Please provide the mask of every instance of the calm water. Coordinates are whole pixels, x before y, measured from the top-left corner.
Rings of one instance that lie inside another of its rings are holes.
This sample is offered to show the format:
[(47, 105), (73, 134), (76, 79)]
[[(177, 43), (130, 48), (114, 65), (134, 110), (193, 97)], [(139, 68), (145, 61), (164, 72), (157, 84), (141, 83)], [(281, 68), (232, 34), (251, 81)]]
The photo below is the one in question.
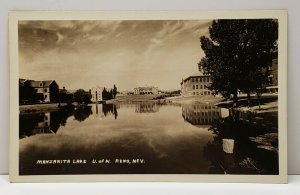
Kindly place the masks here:
[[(260, 125), (232, 120), (228, 110), (207, 104), (192, 104), (186, 105), (162, 104), (143, 102), (145, 103), (92, 105), (84, 108), (71, 108), (50, 112), (20, 115), (20, 175), (67, 174), (147, 173), (192, 174), (278, 174), (278, 152), (267, 150), (248, 137), (256, 137), (268, 133), (277, 133), (277, 128), (266, 128)], [(61, 160), (60, 163), (54, 163), (54, 160)], [(272, 143), (276, 148), (277, 142)], [(66, 159), (65, 163), (61, 162)]]

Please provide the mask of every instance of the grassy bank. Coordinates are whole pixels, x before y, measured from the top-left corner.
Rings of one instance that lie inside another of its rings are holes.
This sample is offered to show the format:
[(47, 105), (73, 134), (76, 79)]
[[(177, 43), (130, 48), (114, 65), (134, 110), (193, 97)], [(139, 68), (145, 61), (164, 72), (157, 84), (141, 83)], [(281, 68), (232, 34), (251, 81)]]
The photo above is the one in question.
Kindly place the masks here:
[(131, 95), (117, 96), (116, 99), (108, 100), (107, 99), (106, 103), (121, 102), (135, 102), (150, 101), (154, 101), (152, 102), (156, 101), (155, 98), (156, 98), (162, 95), (163, 94), (146, 94), (144, 95)]
[[(238, 101), (238, 105), (236, 109), (243, 111), (253, 111), (257, 113), (270, 112), (277, 112), (278, 110), (278, 97), (277, 95), (273, 95), (265, 94), (258, 100), (256, 96), (252, 96), (250, 102), (250, 103), (248, 106), (248, 101), (246, 97), (239, 97)], [(220, 101), (217, 105), (221, 107), (228, 108), (229, 108), (233, 107), (233, 101), (231, 100), (222, 100), (224, 101)]]
[(60, 106), (66, 106), (67, 104), (62, 102), (59, 107), (59, 104), (60, 103), (50, 103), (46, 104), (41, 104), (25, 105), (20, 105), (19, 108), (20, 113), (24, 113), (41, 112), (57, 110), (61, 107)]
[(187, 97), (177, 96), (179, 97), (169, 97), (165, 99), (174, 103), (190, 104), (191, 103), (199, 104), (208, 103), (212, 104), (219, 103), (222, 99), (221, 97), (207, 96), (202, 96), (204, 97), (199, 96), (195, 96)]

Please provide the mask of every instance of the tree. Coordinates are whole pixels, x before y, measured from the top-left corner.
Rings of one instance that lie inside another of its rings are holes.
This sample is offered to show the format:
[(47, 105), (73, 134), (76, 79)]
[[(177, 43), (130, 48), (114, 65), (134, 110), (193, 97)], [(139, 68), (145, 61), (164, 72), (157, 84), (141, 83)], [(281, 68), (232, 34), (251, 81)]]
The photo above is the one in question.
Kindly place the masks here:
[(19, 80), (19, 103), (21, 104), (32, 103), (36, 103), (40, 101), (44, 101), (44, 96), (37, 93), (33, 87), (31, 86), (29, 82), (21, 83)]
[(86, 106), (89, 102), (90, 103), (91, 98), (91, 94), (90, 94), (82, 89), (78, 89), (74, 94), (74, 101), (80, 104), (85, 104)]
[(60, 89), (58, 95), (58, 102), (61, 103), (67, 103), (69, 105), (72, 103), (73, 99), (73, 95), (66, 90), (64, 86), (63, 89)]
[(113, 98), (115, 99), (117, 92), (117, 88), (115, 84), (114, 83), (113, 92)]
[(269, 19), (235, 19), (233, 20), (213, 20), (212, 24), (209, 28), (209, 37), (203, 36), (200, 37), (201, 47), (203, 49), (205, 56), (199, 63), (199, 68), (206, 74), (210, 74), (212, 78), (212, 84), (209, 88), (216, 93), (221, 93), (225, 98), (229, 98), (233, 94), (235, 103), (237, 103), (237, 94), (238, 90), (248, 94), (248, 99), (250, 98), (250, 94), (263, 86), (267, 83), (267, 76), (269, 75), (268, 66), (272, 63), (272, 59), (277, 57), (278, 24), (277, 20)]
[(102, 94), (103, 100), (108, 100), (113, 99), (114, 95), (113, 97), (113, 89), (109, 90), (107, 90), (104, 86), (103, 92), (102, 90)]

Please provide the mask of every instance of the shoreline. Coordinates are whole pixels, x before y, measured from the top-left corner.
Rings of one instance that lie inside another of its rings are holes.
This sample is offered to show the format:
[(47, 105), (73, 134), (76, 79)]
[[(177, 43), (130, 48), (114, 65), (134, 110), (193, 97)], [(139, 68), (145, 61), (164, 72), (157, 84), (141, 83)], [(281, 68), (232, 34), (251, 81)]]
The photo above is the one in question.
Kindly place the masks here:
[(62, 107), (67, 106), (67, 103), (47, 103), (43, 104), (39, 104), (23, 105), (19, 105), (19, 112), (20, 114), (31, 113), (36, 113), (40, 112), (53, 111), (58, 110)]
[[(152, 93), (147, 95), (129, 95), (119, 96), (114, 99), (109, 100), (105, 100), (101, 103), (109, 104), (118, 103), (128, 103), (151, 102), (155, 103), (186, 104), (213, 104), (216, 106), (223, 108), (232, 108), (233, 102), (232, 100), (226, 100), (221, 97), (208, 96), (203, 97), (195, 96), (186, 97), (178, 96), (168, 97), (161, 94), (153, 95)], [(274, 112), (278, 112), (278, 97), (273, 95), (264, 95), (261, 97), (261, 101), (260, 108), (257, 102), (257, 98), (252, 97), (251, 102), (252, 105), (248, 106), (246, 102), (247, 101), (245, 97), (239, 97), (239, 106), (233, 109), (244, 112), (248, 111), (257, 113)], [(19, 105), (19, 113), (30, 113), (50, 111), (58, 110), (62, 107), (67, 106), (67, 103), (43, 103), (41, 104)], [(95, 104), (94, 102), (90, 104)], [(75, 103), (71, 104), (74, 105)]]

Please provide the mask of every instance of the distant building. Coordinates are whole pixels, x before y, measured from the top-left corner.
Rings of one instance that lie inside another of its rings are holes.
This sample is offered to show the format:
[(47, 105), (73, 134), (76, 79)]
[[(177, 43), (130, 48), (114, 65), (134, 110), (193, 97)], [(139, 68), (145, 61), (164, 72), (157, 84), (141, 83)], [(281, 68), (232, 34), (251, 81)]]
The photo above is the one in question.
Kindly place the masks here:
[(272, 93), (278, 93), (278, 59), (274, 59), (273, 58), (272, 63), (268, 68), (269, 72), (270, 70), (270, 75), (268, 77), (268, 86), (266, 88), (267, 92)]
[(123, 91), (118, 91), (118, 94), (117, 95), (121, 96), (124, 95), (122, 96), (127, 95), (131, 95), (135, 93), (133, 91), (125, 90)]
[(103, 101), (102, 93), (104, 88), (102, 87), (93, 87), (90, 91), (92, 96), (91, 101), (94, 102), (98, 102)]
[(192, 96), (207, 96), (212, 95), (211, 91), (207, 88), (211, 85), (211, 79), (210, 75), (205, 75), (200, 72), (200, 73), (195, 74), (186, 78), (182, 80), (181, 85), (181, 95), (185, 97)]
[[(35, 99), (31, 101), (35, 101), (37, 100), (37, 99), (44, 102), (52, 102), (57, 101), (58, 96), (59, 92), (59, 87), (55, 80), (39, 81), (30, 80), (24, 79), (19, 79), (20, 96), (19, 96), (21, 100), (24, 96), (25, 98), (27, 94), (23, 94), (26, 93), (27, 93), (29, 88), (33, 89), (36, 95), (35, 96), (37, 97), (29, 97)], [(23, 90), (21, 90), (25, 88), (27, 89)], [(28, 100), (29, 101), (30, 103), (30, 100)]]
[(159, 92), (157, 87), (150, 86), (148, 87), (140, 87), (134, 88), (134, 94), (138, 95), (149, 94), (158, 94)]

